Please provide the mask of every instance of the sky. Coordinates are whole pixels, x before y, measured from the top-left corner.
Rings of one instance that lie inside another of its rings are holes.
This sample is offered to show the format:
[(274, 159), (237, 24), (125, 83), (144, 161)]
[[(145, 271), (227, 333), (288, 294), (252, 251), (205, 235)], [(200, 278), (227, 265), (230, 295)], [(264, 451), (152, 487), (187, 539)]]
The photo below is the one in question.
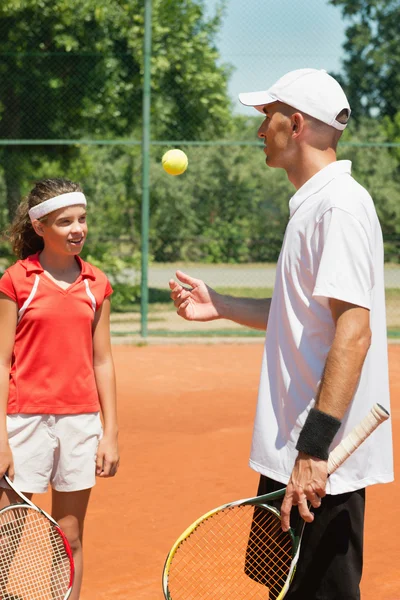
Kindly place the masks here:
[[(231, 64), (235, 69), (229, 84), (229, 91), (236, 112), (243, 114), (254, 114), (254, 109), (241, 106), (236, 96), (240, 92), (254, 91), (266, 89), (287, 72), (294, 69), (307, 67), (322, 68), (331, 73), (339, 73), (344, 55), (342, 47), (345, 40), (345, 26), (339, 8), (331, 6), (326, 0), (226, 0), (227, 7), (223, 25), (217, 40), (222, 62)], [(217, 0), (204, 0), (208, 15), (214, 14), (217, 4)]]

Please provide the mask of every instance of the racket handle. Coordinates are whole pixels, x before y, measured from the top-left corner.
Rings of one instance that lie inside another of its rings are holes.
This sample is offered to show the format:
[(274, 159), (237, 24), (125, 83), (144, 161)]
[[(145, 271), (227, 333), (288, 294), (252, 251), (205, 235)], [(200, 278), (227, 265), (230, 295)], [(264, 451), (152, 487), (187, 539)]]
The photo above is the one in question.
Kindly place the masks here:
[(389, 418), (389, 412), (379, 404), (375, 404), (366, 416), (342, 441), (329, 455), (328, 464), (328, 473), (331, 474), (339, 468), (345, 461), (366, 439), (379, 425)]

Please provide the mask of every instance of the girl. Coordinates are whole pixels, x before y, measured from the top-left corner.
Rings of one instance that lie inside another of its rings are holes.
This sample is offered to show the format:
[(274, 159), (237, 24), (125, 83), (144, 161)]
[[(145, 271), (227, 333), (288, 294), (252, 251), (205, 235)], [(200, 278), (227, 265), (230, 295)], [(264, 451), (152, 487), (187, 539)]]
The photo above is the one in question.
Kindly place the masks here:
[[(0, 346), (0, 479), (6, 471), (26, 496), (46, 492), (49, 482), (52, 488), (52, 514), (64, 531), (72, 548), (76, 570), (73, 591), (69, 600), (78, 600), (82, 581), (82, 542), (83, 526), (91, 489), (95, 483), (95, 476), (110, 477), (115, 475), (119, 461), (117, 437), (115, 378), (109, 330), (111, 284), (102, 272), (79, 257), (87, 235), (86, 200), (79, 185), (63, 179), (49, 179), (37, 183), (25, 201), (20, 204), (10, 231), (10, 237), (14, 252), (20, 260), (6, 270), (0, 281), (0, 328), (2, 339)], [(2, 479), (0, 493), (0, 508), (16, 500)], [(101, 408), (104, 432), (100, 417)]]

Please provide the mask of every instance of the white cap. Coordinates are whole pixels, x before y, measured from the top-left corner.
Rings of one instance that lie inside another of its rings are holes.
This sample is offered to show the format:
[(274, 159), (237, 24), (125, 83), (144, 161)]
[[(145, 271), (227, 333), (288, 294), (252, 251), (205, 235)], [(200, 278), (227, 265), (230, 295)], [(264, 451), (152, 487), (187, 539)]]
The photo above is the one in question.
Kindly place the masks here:
[(291, 71), (282, 77), (266, 91), (253, 92), (239, 94), (239, 100), (244, 105), (254, 107), (263, 113), (263, 106), (279, 101), (307, 114), (339, 130), (344, 130), (347, 123), (341, 123), (335, 119), (343, 109), (347, 109), (349, 117), (351, 110), (347, 98), (340, 84), (324, 70), (307, 68)]

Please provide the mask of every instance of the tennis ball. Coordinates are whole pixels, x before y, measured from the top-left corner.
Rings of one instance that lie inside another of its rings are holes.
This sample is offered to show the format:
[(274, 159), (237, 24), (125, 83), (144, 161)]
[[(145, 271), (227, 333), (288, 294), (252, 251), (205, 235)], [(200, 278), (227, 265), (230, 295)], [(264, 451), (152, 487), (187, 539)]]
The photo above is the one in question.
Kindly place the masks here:
[(173, 149), (168, 151), (163, 155), (162, 160), (162, 165), (164, 169), (168, 174), (173, 175), (179, 175), (186, 171), (188, 164), (188, 159), (186, 155), (182, 150), (177, 149)]

